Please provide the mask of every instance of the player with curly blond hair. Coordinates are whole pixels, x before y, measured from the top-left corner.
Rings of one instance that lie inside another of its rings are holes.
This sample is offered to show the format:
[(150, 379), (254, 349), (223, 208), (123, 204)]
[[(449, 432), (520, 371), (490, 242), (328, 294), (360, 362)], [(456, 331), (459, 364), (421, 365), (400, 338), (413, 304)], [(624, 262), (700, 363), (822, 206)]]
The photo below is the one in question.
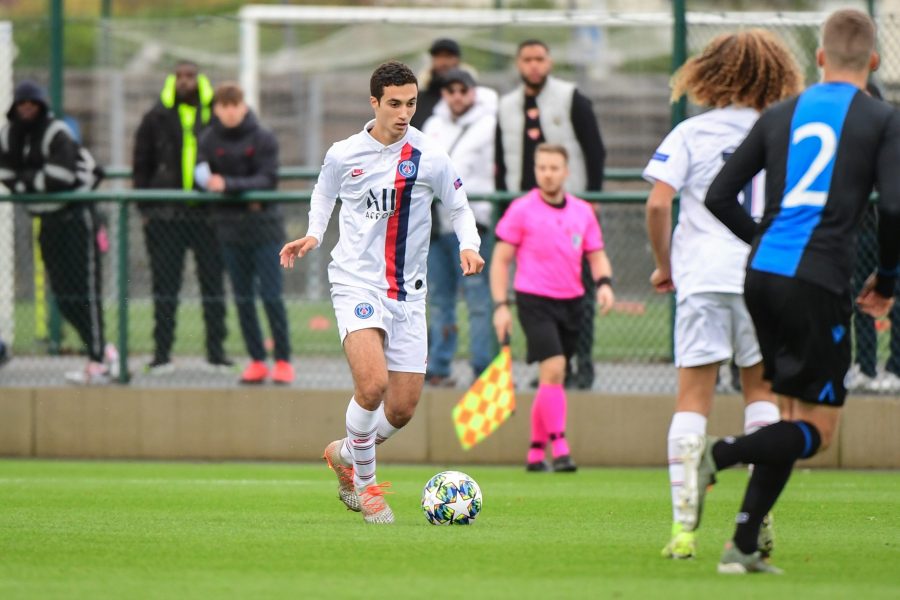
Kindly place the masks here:
[[(852, 248), (873, 189), (878, 189), (878, 266), (855, 299), (860, 310), (874, 318), (884, 317), (891, 308), (900, 269), (900, 129), (900, 111), (865, 92), (872, 71), (879, 66), (875, 23), (868, 14), (856, 9), (838, 9), (824, 23), (815, 61), (822, 70), (822, 80), (795, 98), (766, 109), (710, 185), (704, 202), (709, 211), (752, 249), (746, 265), (744, 298), (760, 343), (766, 379), (779, 399), (783, 420), (746, 435), (719, 439), (699, 435), (683, 444), (684, 504), (689, 520), (696, 521), (703, 508), (706, 488), (715, 481), (715, 472), (740, 464), (755, 465), (736, 517), (734, 534), (726, 543), (717, 568), (722, 574), (781, 573), (762, 559), (758, 542), (761, 523), (786, 487), (797, 460), (809, 458), (833, 444), (847, 392), (845, 381), (851, 359), (850, 337), (852, 304), (850, 282), (854, 267)], [(763, 168), (769, 175), (762, 221), (753, 221), (737, 200), (738, 193)]]
[[(788, 49), (772, 32), (754, 29), (715, 37), (701, 53), (687, 61), (672, 79), (672, 101), (686, 95), (695, 103), (713, 109), (685, 121), (672, 130), (653, 155), (642, 175), (654, 185), (647, 202), (647, 228), (656, 263), (650, 282), (658, 293), (676, 293), (675, 340), (675, 363), (678, 369), (678, 390), (676, 406), (668, 434), (668, 456), (673, 512), (672, 539), (662, 551), (667, 558), (692, 558), (696, 552), (695, 532), (699, 519), (684, 506), (682, 445), (694, 435), (704, 435), (714, 396), (719, 365), (733, 357), (740, 370), (745, 406), (744, 430), (748, 433), (779, 420), (779, 411), (769, 384), (763, 380), (762, 358), (752, 322), (743, 300), (744, 268), (750, 248), (717, 220), (703, 204), (710, 183), (768, 105), (801, 92), (802, 76)], [(741, 193), (742, 208), (755, 218), (762, 216), (764, 173), (760, 173)], [(671, 220), (673, 200), (678, 191), (681, 195), (677, 226), (672, 234)], [(771, 552), (771, 528), (762, 528), (761, 549)]]

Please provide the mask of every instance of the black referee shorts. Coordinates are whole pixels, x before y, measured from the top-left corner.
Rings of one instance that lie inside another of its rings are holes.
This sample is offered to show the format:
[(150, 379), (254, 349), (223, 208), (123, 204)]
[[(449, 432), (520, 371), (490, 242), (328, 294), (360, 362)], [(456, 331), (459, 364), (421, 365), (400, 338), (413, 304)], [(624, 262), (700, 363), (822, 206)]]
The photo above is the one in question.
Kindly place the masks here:
[(520, 292), (516, 292), (516, 300), (518, 308), (518, 317), (526, 338), (528, 363), (539, 362), (554, 356), (563, 355), (567, 359), (574, 355), (580, 332), (580, 323), (582, 307), (582, 297), (562, 300)]
[(843, 406), (846, 396), (845, 377), (850, 366), (851, 357), (850, 334), (851, 298), (847, 295), (835, 294), (821, 287), (798, 279), (752, 270), (747, 273), (745, 284), (745, 302), (754, 323), (763, 357), (764, 377), (771, 382), (774, 392), (814, 404), (830, 406)]

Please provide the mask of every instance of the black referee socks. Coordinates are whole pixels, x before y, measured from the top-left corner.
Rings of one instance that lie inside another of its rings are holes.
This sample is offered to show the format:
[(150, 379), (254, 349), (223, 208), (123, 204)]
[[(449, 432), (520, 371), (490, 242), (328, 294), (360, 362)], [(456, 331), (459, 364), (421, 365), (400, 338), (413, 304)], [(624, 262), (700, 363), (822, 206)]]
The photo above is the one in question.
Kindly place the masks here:
[(712, 453), (717, 469), (721, 470), (740, 463), (759, 465), (792, 465), (796, 460), (813, 456), (820, 447), (821, 437), (816, 427), (807, 421), (781, 421), (760, 429), (752, 434), (736, 438), (725, 438), (719, 441), (713, 446)]

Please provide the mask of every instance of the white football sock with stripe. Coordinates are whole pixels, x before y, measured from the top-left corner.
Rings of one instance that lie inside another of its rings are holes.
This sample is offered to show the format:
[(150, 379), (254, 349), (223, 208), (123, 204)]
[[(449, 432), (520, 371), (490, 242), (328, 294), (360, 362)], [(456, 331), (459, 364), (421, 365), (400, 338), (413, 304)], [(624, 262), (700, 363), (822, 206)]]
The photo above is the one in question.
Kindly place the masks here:
[(684, 468), (679, 455), (679, 441), (685, 436), (693, 434), (706, 435), (707, 419), (704, 415), (694, 412), (675, 412), (672, 418), (668, 435), (668, 456), (669, 474), (674, 522), (684, 522), (678, 510), (678, 495), (682, 486), (684, 477)]
[(378, 412), (378, 416), (376, 440), (376, 444), (381, 444), (391, 438), (400, 429), (393, 426), (388, 420), (385, 413), (384, 402), (379, 407)]
[[(387, 419), (385, 414), (384, 403), (379, 405), (378, 416), (376, 436), (376, 445), (380, 445), (394, 435), (400, 428), (394, 427)], [(341, 459), (348, 465), (353, 464), (353, 459), (349, 444), (349, 438), (345, 438), (344, 442), (341, 447)]]
[(376, 466), (375, 451), (375, 441), (377, 428), (378, 410), (370, 411), (365, 409), (358, 404), (354, 397), (352, 397), (346, 413), (346, 432), (354, 467), (354, 484), (358, 492), (368, 485), (376, 482), (375, 475)]

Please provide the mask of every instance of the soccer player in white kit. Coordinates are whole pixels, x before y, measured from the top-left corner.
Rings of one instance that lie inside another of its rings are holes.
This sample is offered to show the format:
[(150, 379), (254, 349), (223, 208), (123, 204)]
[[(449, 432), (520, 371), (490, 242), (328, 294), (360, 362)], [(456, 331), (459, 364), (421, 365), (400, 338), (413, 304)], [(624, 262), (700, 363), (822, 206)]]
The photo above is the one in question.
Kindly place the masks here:
[[(687, 93), (697, 104), (714, 109), (680, 123), (662, 142), (642, 174), (654, 185), (647, 203), (647, 228), (657, 267), (649, 278), (657, 293), (676, 292), (675, 339), (675, 363), (678, 368), (678, 391), (675, 411), (668, 434), (668, 456), (673, 508), (672, 539), (662, 551), (666, 558), (692, 558), (696, 551), (695, 531), (699, 524), (691, 516), (697, 513), (684, 506), (682, 445), (695, 434), (704, 435), (714, 395), (719, 363), (733, 358), (740, 369), (745, 406), (744, 431), (748, 433), (781, 419), (770, 384), (763, 380), (762, 357), (753, 324), (743, 299), (745, 265), (750, 249), (703, 206), (707, 189), (731, 153), (744, 139), (765, 106), (800, 92), (803, 77), (786, 47), (775, 35), (758, 29), (715, 37), (700, 55), (691, 58), (673, 78), (673, 101)], [(764, 173), (759, 174), (743, 192), (741, 200), (744, 209), (758, 220), (764, 208)], [(760, 550), (771, 552), (771, 528), (765, 526), (760, 531)], [(677, 226), (672, 234), (671, 213), (674, 196), (680, 189), (681, 195)]]
[(460, 246), (460, 266), (464, 276), (478, 274), (484, 267), (475, 220), (461, 182), (446, 153), (408, 123), (416, 110), (417, 80), (412, 71), (400, 62), (388, 62), (375, 69), (370, 82), (370, 103), (376, 116), (362, 131), (330, 147), (312, 195), (307, 236), (285, 245), (279, 256), (283, 267), (292, 268), (295, 260), (320, 245), (337, 198), (341, 199), (339, 235), (328, 270), (337, 324), (355, 386), (346, 414), (346, 437), (328, 444), (323, 456), (339, 478), (339, 499), (351, 510), (360, 511), (367, 523), (393, 523), (394, 515), (383, 497), (390, 482), (376, 483), (375, 447), (401, 429), (412, 417), (422, 391), (427, 358), (427, 333), (425, 313), (427, 255), (431, 232), (431, 202), (437, 197), (448, 208)]

